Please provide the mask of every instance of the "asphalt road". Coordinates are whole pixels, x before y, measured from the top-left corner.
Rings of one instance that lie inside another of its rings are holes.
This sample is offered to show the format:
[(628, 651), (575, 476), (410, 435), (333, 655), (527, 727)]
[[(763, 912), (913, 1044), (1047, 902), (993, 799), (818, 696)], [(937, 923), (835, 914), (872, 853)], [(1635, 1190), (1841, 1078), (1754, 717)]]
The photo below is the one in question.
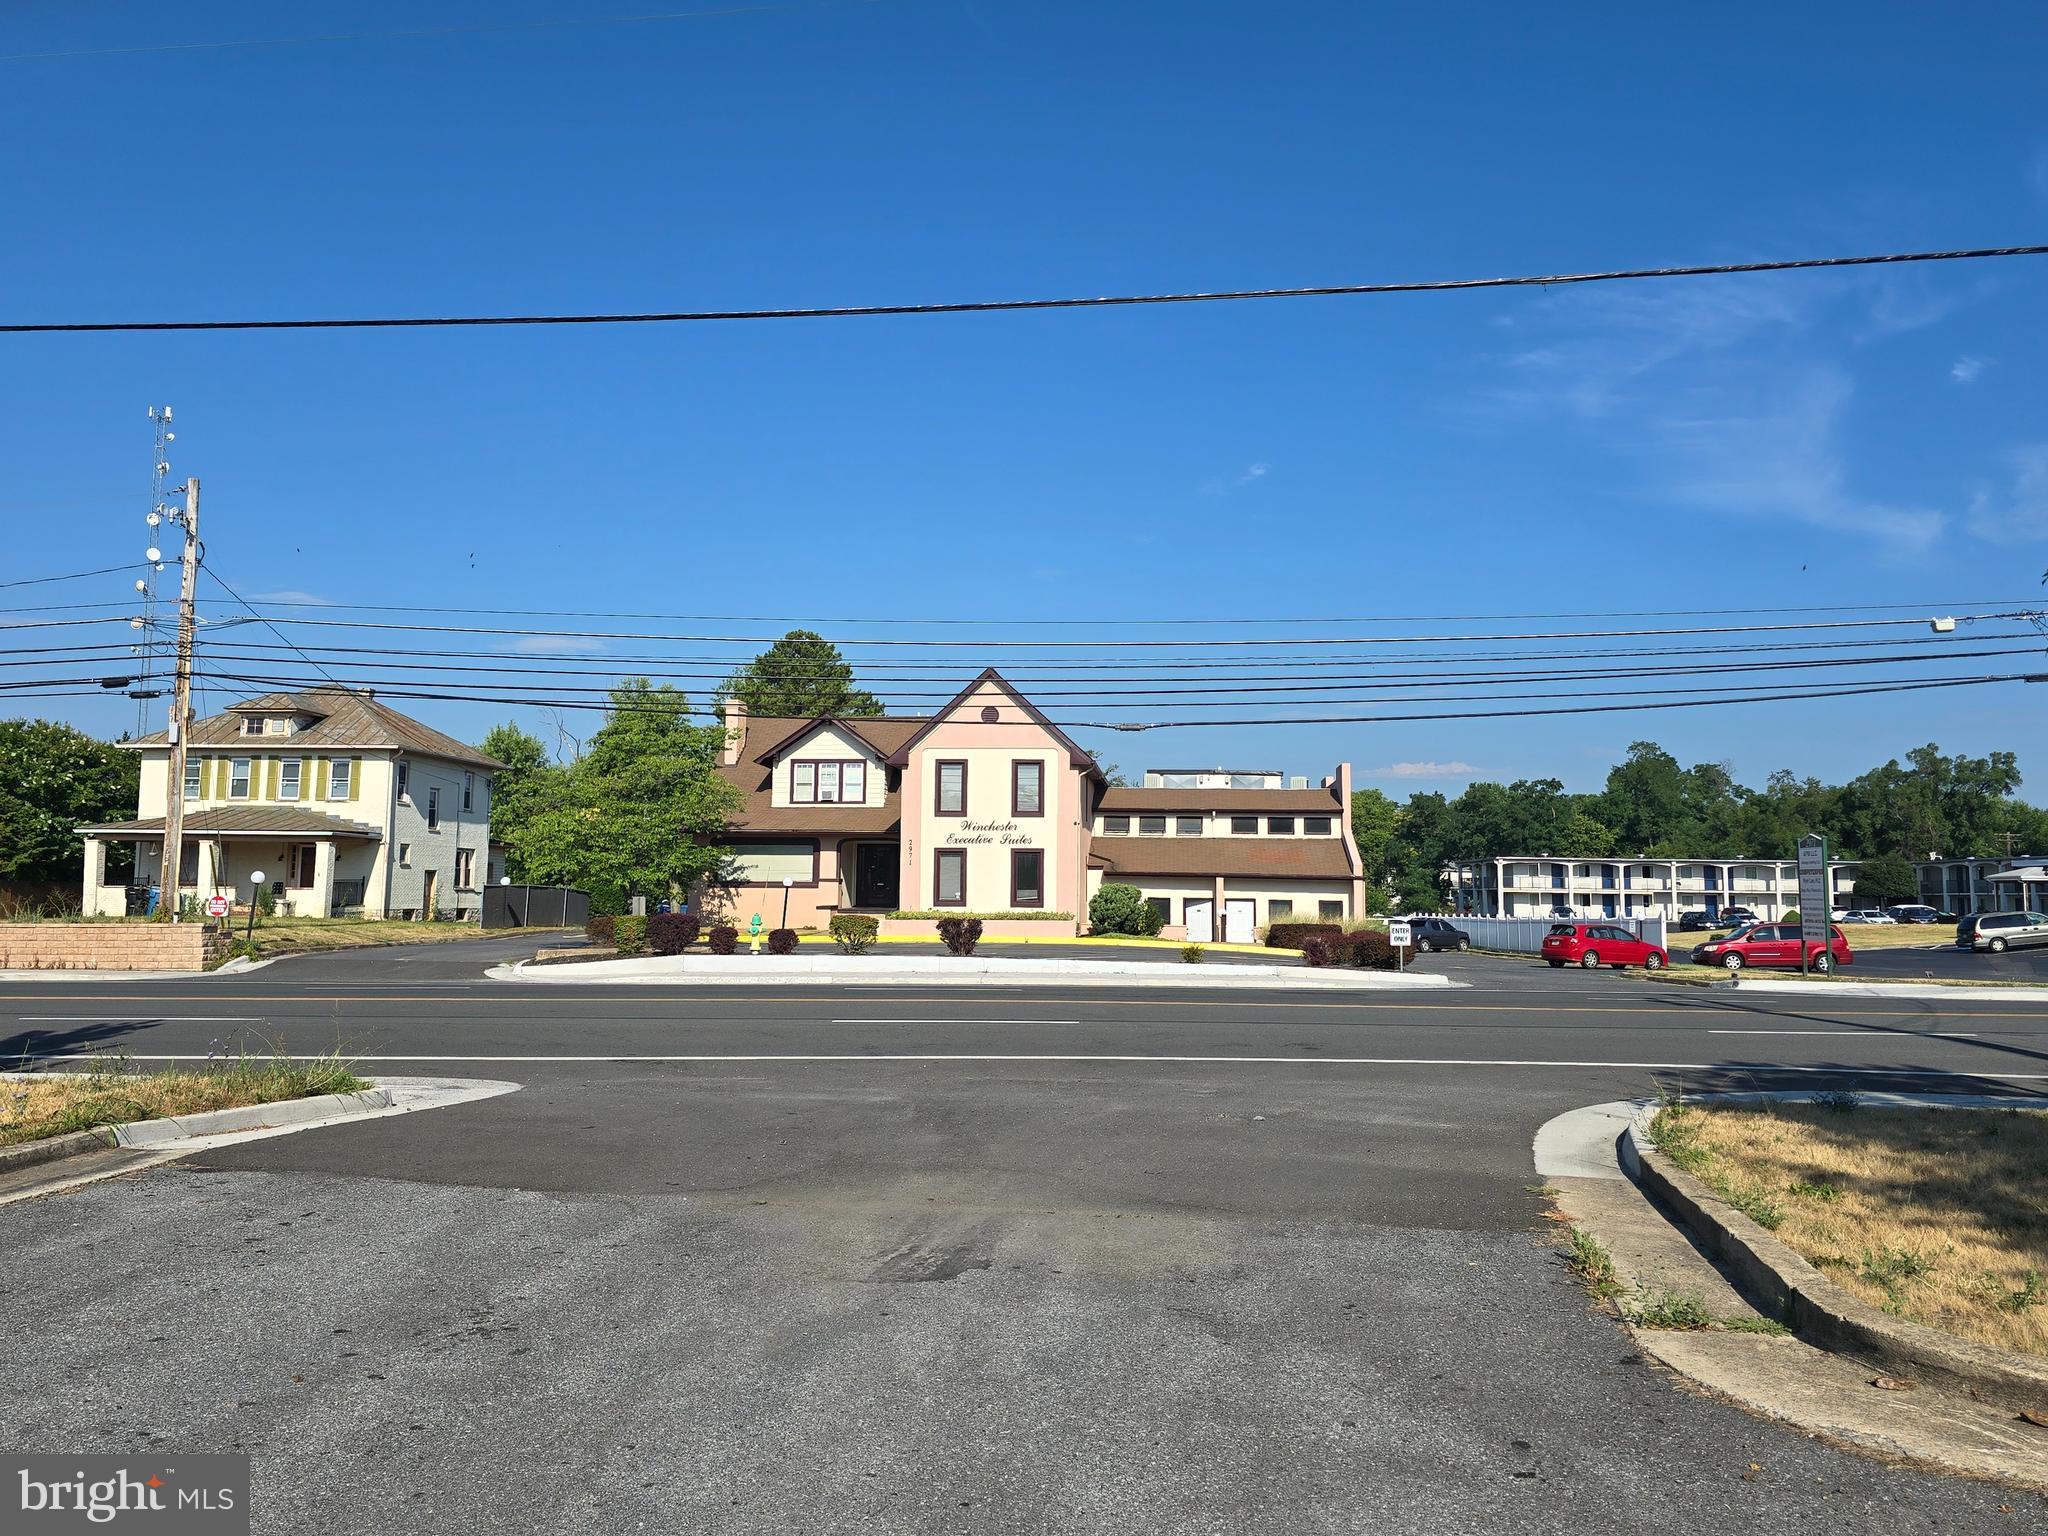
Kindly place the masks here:
[(519, 1093), (430, 1113), (261, 1141), (0, 1211), (4, 1435), (23, 1448), (249, 1449), (262, 1531), (2005, 1531), (2039, 1526), (2048, 1504), (2032, 1496), (1879, 1466), (1688, 1392), (1651, 1369), (1562, 1272), (1530, 1164), (1530, 1137), (1554, 1113), (1677, 1080), (1693, 1086), (1928, 1086), (2022, 1092), (2048, 1087), (2048, 1006), (1983, 1000), (1797, 999), (1458, 956), (1427, 961), (1475, 984), (1445, 993), (1304, 998), (1287, 992), (550, 989), (478, 981), (492, 943), (294, 960), (247, 976), (165, 984), (27, 983), (0, 988), (0, 1050), (13, 1059), (124, 1049), (143, 1063), (249, 1041), (351, 1051), (376, 1069), (518, 1080)]

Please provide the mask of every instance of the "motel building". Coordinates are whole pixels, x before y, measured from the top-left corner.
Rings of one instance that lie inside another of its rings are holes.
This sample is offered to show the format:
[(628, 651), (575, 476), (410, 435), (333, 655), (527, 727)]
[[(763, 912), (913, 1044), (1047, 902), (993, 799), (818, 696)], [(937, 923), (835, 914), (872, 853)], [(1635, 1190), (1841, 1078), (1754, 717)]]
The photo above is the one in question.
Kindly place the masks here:
[[(1085, 932), (1089, 900), (1105, 880), (1136, 886), (1165, 919), (1162, 935), (1199, 942), (1255, 942), (1255, 930), (1277, 919), (1350, 917), (1364, 912), (1364, 873), (1349, 821), (1351, 773), (1347, 763), (1315, 788), (1273, 772), (1154, 770), (1141, 787), (1111, 787), (1095, 760), (991, 668), (931, 717), (751, 717), (740, 700), (727, 700), (721, 771), (745, 796), (727, 837), (736, 865), (734, 883), (697, 893), (701, 910), (745, 928), (756, 913), (765, 927), (825, 927), (837, 912), (982, 915), (987, 938)], [(884, 931), (922, 932), (934, 918), (894, 921)], [(998, 920), (987, 914), (1041, 912), (1049, 918)]]

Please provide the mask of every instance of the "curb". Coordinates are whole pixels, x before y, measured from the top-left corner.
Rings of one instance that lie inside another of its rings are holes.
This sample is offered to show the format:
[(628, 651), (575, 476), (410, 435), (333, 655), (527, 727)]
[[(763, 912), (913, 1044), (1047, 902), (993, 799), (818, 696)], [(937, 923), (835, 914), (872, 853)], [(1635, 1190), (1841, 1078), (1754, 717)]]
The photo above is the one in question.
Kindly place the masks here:
[(1137, 989), (1288, 989), (1308, 992), (1427, 991), (1464, 986), (1438, 973), (1407, 973), (1242, 965), (1176, 966), (1156, 962), (878, 957), (840, 964), (823, 957), (678, 957), (666, 957), (658, 969), (639, 959), (534, 967), (531, 961), (487, 969), (487, 978), (531, 984), (693, 986), (1053, 986), (1099, 985)]
[(115, 1135), (109, 1127), (98, 1127), (62, 1135), (0, 1148), (0, 1173), (50, 1162), (107, 1148), (116, 1144)]
[(2048, 1367), (2015, 1354), (1973, 1344), (1927, 1326), (1894, 1318), (1841, 1290), (1799, 1255), (1669, 1159), (1643, 1136), (1648, 1108), (1633, 1118), (1620, 1143), (1623, 1170), (1670, 1212), (1719, 1261), (1728, 1267), (1765, 1311), (1827, 1348), (1877, 1362), (1890, 1373), (1911, 1379), (1927, 1379), (2016, 1412), (2048, 1413)]
[(101, 1127), (0, 1149), (0, 1171), (46, 1163), (111, 1147), (148, 1148), (193, 1137), (306, 1123), (342, 1115), (374, 1112), (390, 1108), (394, 1100), (387, 1089), (373, 1088), (359, 1092), (281, 1101)]

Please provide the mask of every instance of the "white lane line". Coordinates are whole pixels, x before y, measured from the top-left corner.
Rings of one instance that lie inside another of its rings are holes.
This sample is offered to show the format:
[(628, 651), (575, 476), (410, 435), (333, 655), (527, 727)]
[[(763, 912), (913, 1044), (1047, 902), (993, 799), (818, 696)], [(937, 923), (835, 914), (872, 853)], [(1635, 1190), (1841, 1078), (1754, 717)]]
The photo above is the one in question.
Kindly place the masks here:
[(977, 1024), (1016, 1025), (1046, 1024), (1078, 1027), (1083, 1022), (1076, 1019), (994, 1019), (972, 1018), (836, 1018), (829, 1021), (833, 1025), (973, 1025)]
[(153, 1013), (132, 1013), (120, 1015), (17, 1016), (18, 1022), (267, 1022), (267, 1016), (220, 1016)]
[(1874, 1030), (1854, 1029), (1814, 1030), (1768, 1030), (1708, 1029), (1707, 1034), (1718, 1035), (1788, 1037), (1817, 1037), (1902, 1038), (1974, 1039), (1979, 1037), (1977, 1032), (1920, 1031), (1883, 1029)]
[[(350, 1056), (349, 1063), (402, 1062), (532, 1064), (680, 1064), (1079, 1063), (1330, 1066), (1423, 1066), (1522, 1069), (1727, 1071), (1828, 1075), (1984, 1078), (2015, 1081), (2048, 1081), (2048, 1073), (2028, 1074), (1989, 1071), (1725, 1062), (1588, 1061), (1582, 1060), (1287, 1056), (1194, 1056), (1078, 1053), (948, 1054), (777, 1053), (773, 1054), (577, 1055), (491, 1055), (423, 1054)], [(133, 1060), (204, 1061), (210, 1058), (196, 1054), (129, 1053)], [(26, 1061), (49, 1063), (96, 1060), (91, 1055), (25, 1056)], [(293, 1054), (285, 1059), (313, 1060), (325, 1058)]]

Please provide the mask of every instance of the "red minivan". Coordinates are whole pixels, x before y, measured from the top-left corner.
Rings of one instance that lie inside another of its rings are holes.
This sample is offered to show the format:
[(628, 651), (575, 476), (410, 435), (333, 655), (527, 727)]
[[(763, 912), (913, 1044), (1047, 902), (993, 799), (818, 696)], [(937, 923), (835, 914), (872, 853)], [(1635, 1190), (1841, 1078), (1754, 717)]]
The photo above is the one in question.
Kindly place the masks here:
[[(1757, 923), (1741, 928), (1722, 939), (1705, 942), (1695, 947), (1692, 957), (1696, 963), (1719, 966), (1733, 972), (1749, 966), (1799, 967), (1801, 960), (1801, 925), (1797, 922), (1783, 923)], [(1824, 975), (1836, 966), (1853, 964), (1853, 955), (1840, 927), (1830, 925), (1831, 942), (1826, 947), (1816, 942), (1811, 946), (1808, 962), (1811, 969)]]
[(1559, 923), (1552, 926), (1541, 945), (1541, 954), (1554, 969), (1572, 963), (1591, 970), (1604, 965), (1618, 969), (1630, 965), (1640, 965), (1653, 971), (1668, 964), (1667, 952), (1617, 925), (1592, 923)]

